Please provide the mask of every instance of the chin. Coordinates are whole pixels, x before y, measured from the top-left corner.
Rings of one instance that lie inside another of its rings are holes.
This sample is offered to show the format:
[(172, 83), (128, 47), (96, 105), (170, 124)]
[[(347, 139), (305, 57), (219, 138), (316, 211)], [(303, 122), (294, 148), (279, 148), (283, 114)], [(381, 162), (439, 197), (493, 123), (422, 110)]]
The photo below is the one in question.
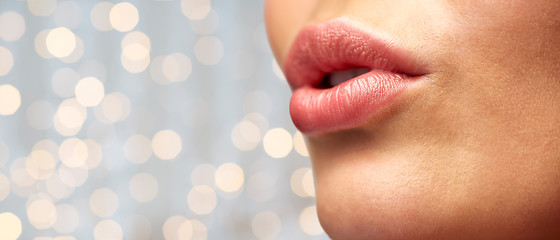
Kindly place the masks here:
[(316, 176), (317, 205), (318, 215), (322, 226), (329, 237), (335, 240), (349, 239), (356, 240), (364, 239), (373, 240), (473, 239), (560, 239), (560, 196), (557, 191), (548, 188), (528, 187), (518, 186), (515, 181), (496, 183), (482, 179), (476, 182), (459, 183), (452, 181), (447, 181), (426, 169), (419, 169), (408, 159), (378, 154), (367, 157), (362, 153), (332, 154), (323, 153), (321, 158), (314, 158), (314, 169)]

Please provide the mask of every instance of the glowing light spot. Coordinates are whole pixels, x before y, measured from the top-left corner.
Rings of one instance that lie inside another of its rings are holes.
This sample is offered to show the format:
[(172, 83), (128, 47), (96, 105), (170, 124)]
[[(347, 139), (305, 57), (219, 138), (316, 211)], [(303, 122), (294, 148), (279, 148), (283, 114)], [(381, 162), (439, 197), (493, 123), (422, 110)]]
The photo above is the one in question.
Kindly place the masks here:
[(218, 63), (222, 58), (224, 54), (224, 50), (222, 42), (218, 38), (211, 36), (207, 36), (201, 38), (196, 42), (194, 50), (196, 59), (201, 63), (205, 65), (214, 65)]
[(84, 123), (87, 118), (87, 112), (85, 107), (81, 105), (74, 99), (67, 99), (60, 104), (58, 109), (53, 119), (54, 127), (61, 135), (66, 136), (72, 136), (78, 133), (81, 129)]
[(199, 220), (193, 219), (194, 220), (190, 220), (193, 230), (193, 235), (191, 239), (192, 240), (204, 240), (208, 238), (207, 227), (201, 222)]
[(5, 85), (0, 85), (0, 116), (3, 115), (11, 115), (15, 113), (19, 108), (21, 104), (21, 96), (19, 91), (13, 85), (7, 84), (3, 84)]
[(130, 181), (129, 184), (129, 191), (133, 199), (139, 202), (144, 203), (152, 201), (156, 196), (158, 192), (158, 183), (156, 179), (151, 175), (147, 173), (136, 174)]
[(46, 37), (46, 46), (49, 53), (56, 57), (61, 58), (69, 56), (74, 50), (76, 46), (76, 37), (72, 31), (67, 28), (63, 27), (59, 27), (49, 31)]
[(143, 45), (138, 43), (134, 43), (134, 44), (127, 45), (123, 50), (123, 56), (133, 61), (138, 61), (143, 59), (149, 56), (149, 50)]
[(57, 111), (57, 115), (59, 119), (63, 125), (69, 128), (78, 128), (82, 125), (85, 120), (83, 116), (80, 112), (80, 111), (72, 107), (67, 106), (69, 107), (62, 107)]
[(135, 28), (139, 20), (138, 10), (134, 5), (128, 2), (120, 2), (112, 7), (109, 14), (109, 18), (111, 26), (118, 31), (122, 32), (126, 32), (131, 30)]
[(193, 236), (194, 232), (193, 225), (191, 221), (187, 220), (188, 221), (184, 221), (178, 228), (177, 233), (178, 239), (182, 239), (180, 240), (187, 239), (191, 239)]
[(54, 21), (57, 26), (70, 28), (71, 29), (76, 27), (80, 24), (82, 16), (82, 12), (80, 6), (74, 1), (62, 1), (64, 2), (59, 2), (57, 7), (53, 15)]
[(318, 219), (316, 207), (315, 206), (311, 206), (306, 208), (301, 212), (301, 213), (299, 217), (299, 223), (302, 230), (307, 234), (313, 236), (319, 235), (323, 233), (324, 232), (320, 224)]
[(6, 48), (2, 46), (0, 46), (0, 76), (3, 76), (9, 73), (13, 67), (14, 63), (14, 61), (12, 53)]
[(259, 136), (263, 136), (269, 129), (269, 126), (268, 119), (263, 115), (262, 114), (253, 112), (254, 113), (249, 113), (244, 116), (243, 121), (247, 121), (251, 122), (257, 126), (260, 130), (261, 135)]
[(57, 6), (57, 0), (27, 0), (28, 8), (33, 15), (38, 16), (49, 16), (56, 10)]
[(315, 191), (313, 174), (311, 170), (308, 170), (304, 175), (302, 179), (302, 182), (303, 188), (305, 192), (308, 196), (315, 197)]
[(104, 97), (104, 88), (103, 83), (94, 77), (87, 77), (80, 80), (76, 86), (75, 90), (76, 100), (82, 105), (86, 107), (90, 107), (98, 105)]
[(11, 42), (19, 40), (25, 32), (26, 28), (25, 20), (19, 13), (10, 11), (0, 14), (0, 39), (1, 39), (7, 42)]
[(102, 101), (94, 111), (99, 121), (104, 123), (109, 124), (116, 122), (125, 120), (130, 113), (131, 109), (131, 105), (130, 101), (127, 96), (118, 92), (108, 94), (104, 97)]
[(58, 174), (62, 182), (67, 186), (72, 188), (80, 186), (84, 184), (87, 179), (89, 175), (88, 173), (88, 169), (84, 167), (70, 168), (66, 167), (65, 165), (61, 165), (58, 170)]
[(113, 29), (113, 27), (112, 27), (109, 19), (109, 15), (111, 10), (114, 5), (112, 3), (108, 2), (100, 2), (94, 6), (90, 14), (90, 19), (92, 24), (97, 30), (102, 31), (109, 31)]
[(77, 138), (69, 138), (64, 141), (60, 146), (59, 154), (61, 162), (65, 165), (70, 168), (74, 168), (83, 166), (88, 158), (88, 147), (86, 143), (81, 140)]
[[(4, 175), (0, 173), (0, 202), (1, 202), (7, 198), (10, 193), (10, 180)], [(1, 224), (0, 223), (0, 227), (1, 229)], [(0, 231), (1, 233), (1, 230)]]
[(243, 169), (234, 163), (225, 163), (218, 167), (215, 173), (215, 180), (216, 186), (225, 192), (234, 192), (239, 190), (243, 186), (244, 182), (244, 176)]
[(27, 211), (27, 215), (30, 222), (35, 228), (40, 229), (46, 229), (51, 227), (55, 222), (57, 218), (57, 214), (56, 209), (54, 205), (51, 200), (44, 198), (40, 198), (28, 204)]
[(277, 61), (273, 58), (272, 61), (272, 69), (277, 78), (283, 82), (283, 83), (287, 83), (283, 72)]
[(10, 212), (2, 212), (4, 213), (0, 213), (0, 239), (13, 240), (14, 240), (18, 239), (22, 232), (22, 224), (20, 219), (14, 214)]
[(194, 186), (201, 185), (215, 186), (215, 174), (216, 168), (210, 164), (200, 164), (194, 168), (190, 176), (191, 180), (191, 184)]
[(96, 215), (100, 217), (109, 217), (113, 215), (118, 209), (119, 201), (117, 194), (111, 190), (107, 188), (101, 188), (94, 191), (91, 195), (89, 199), (89, 203), (91, 211)]
[(165, 77), (171, 82), (181, 82), (186, 80), (190, 75), (192, 71), (192, 64), (190, 59), (185, 55), (181, 53), (174, 53), (167, 56), (164, 60), (162, 64), (162, 70)]
[(69, 196), (72, 192), (74, 188), (68, 186), (63, 183), (58, 174), (53, 174), (52, 176), (45, 181), (46, 189), (48, 194), (57, 200), (63, 199)]
[(170, 160), (176, 158), (182, 150), (182, 142), (181, 138), (177, 133), (172, 130), (161, 130), (155, 134), (152, 140), (152, 147), (154, 155), (158, 157), (163, 160)]
[(265, 135), (263, 140), (263, 144), (265, 152), (270, 156), (274, 158), (283, 158), (287, 156), (291, 152), (293, 144), (292, 143), (292, 138), (291, 134), (284, 129), (280, 128), (276, 128), (268, 131)]
[(123, 50), (128, 46), (134, 44), (139, 44), (147, 49), (148, 52), (151, 51), (151, 41), (149, 37), (144, 33), (140, 31), (134, 31), (126, 34), (123, 38), (121, 42), (121, 49), (124, 49)]
[(155, 57), (150, 66), (150, 75), (155, 82), (159, 84), (165, 85), (178, 82), (182, 82), (188, 79), (192, 72), (192, 63), (189, 57), (188, 57), (182, 53), (172, 53), (172, 54), (161, 56)]
[(302, 133), (298, 131), (296, 131), (293, 138), (294, 148), (298, 154), (299, 153), (301, 156), (308, 157), (309, 157), (309, 153), (303, 137)]
[(80, 221), (79, 216), (77, 209), (73, 206), (68, 204), (61, 204), (56, 207), (57, 219), (53, 226), (54, 230), (60, 233), (72, 233), (78, 226)]
[(140, 60), (136, 61), (132, 60), (128, 58), (123, 54), (121, 54), (121, 63), (124, 69), (131, 73), (140, 73), (146, 70), (146, 69), (150, 64), (150, 58), (146, 57)]
[(203, 19), (207, 16), (211, 9), (211, 7), (210, 0), (181, 0), (181, 8), (184, 15), (188, 18), (192, 20), (199, 20)]
[(36, 51), (38, 55), (46, 59), (49, 59), (54, 57), (47, 49), (46, 40), (47, 36), (50, 31), (51, 30), (44, 30), (39, 32), (36, 36), (34, 40), (34, 46)]
[(261, 134), (260, 130), (254, 123), (247, 121), (242, 121), (234, 126), (231, 134), (231, 138), (233, 143), (235, 147), (242, 151), (248, 151), (252, 150), (257, 146), (261, 139)]
[(290, 179), (290, 182), (292, 190), (295, 194), (301, 197), (315, 197), (315, 192), (313, 178), (312, 170), (309, 168), (301, 168), (294, 171)]
[(275, 239), (278, 234), (280, 233), (281, 229), (281, 221), (277, 214), (273, 212), (269, 211), (264, 211), (266, 212), (261, 212), (256, 215), (253, 219), (252, 224), (251, 223), (253, 233), (257, 238), (262, 240)]
[(199, 215), (205, 215), (211, 213), (217, 205), (217, 198), (216, 194), (214, 190), (208, 186), (204, 185), (200, 185), (192, 188), (187, 197), (188, 205), (191, 211)]
[(61, 61), (65, 63), (74, 63), (80, 60), (83, 55), (85, 50), (83, 41), (80, 37), (76, 36), (76, 45), (73, 51), (66, 57), (60, 58)]
[(179, 232), (179, 228), (183, 223), (188, 221), (185, 217), (181, 216), (173, 216), (169, 218), (164, 222), (162, 229), (164, 237), (167, 240), (175, 240), (179, 239), (179, 235), (178, 237)]
[(88, 156), (85, 165), (88, 169), (93, 169), (97, 167), (101, 162), (103, 158), (103, 153), (101, 145), (95, 141), (90, 139), (83, 141), (86, 143), (88, 150)]
[(44, 150), (34, 150), (26, 160), (26, 169), (31, 177), (38, 180), (42, 180), (46, 179), (52, 175), (56, 166), (56, 162), (53, 155), (49, 152)]
[(130, 137), (125, 141), (124, 146), (124, 150), (126, 158), (132, 162), (137, 164), (141, 164), (147, 161), (152, 155), (152, 150), (151, 141), (147, 137), (137, 134), (139, 135), (134, 135)]
[(94, 239), (97, 240), (118, 239), (122, 239), (123, 237), (123, 233), (122, 228), (118, 223), (113, 220), (104, 220), (97, 223), (94, 229)]

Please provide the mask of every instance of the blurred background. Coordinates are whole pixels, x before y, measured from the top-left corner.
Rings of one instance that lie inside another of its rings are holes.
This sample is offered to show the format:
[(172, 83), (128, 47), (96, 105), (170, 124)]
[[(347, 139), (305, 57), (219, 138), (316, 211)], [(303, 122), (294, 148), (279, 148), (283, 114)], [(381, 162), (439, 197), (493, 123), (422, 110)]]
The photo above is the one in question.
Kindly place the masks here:
[(0, 239), (70, 240), (81, 239), (328, 239), (318, 223), (316, 214), (313, 181), (308, 155), (302, 136), (291, 123), (288, 111), (290, 91), (268, 46), (263, 16), (264, 0), (180, 0), (104, 1), (66, 0), (0, 0)]

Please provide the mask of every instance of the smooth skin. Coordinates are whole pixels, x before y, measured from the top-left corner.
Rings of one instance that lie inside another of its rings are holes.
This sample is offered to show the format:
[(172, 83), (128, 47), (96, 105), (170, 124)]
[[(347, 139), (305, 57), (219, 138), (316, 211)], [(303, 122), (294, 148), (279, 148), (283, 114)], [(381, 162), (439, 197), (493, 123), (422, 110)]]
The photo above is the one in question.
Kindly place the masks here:
[(334, 239), (560, 239), (560, 1), (554, 0), (328, 0), (267, 0), (265, 12), (270, 43), (278, 61), (282, 65), (294, 39), (303, 26), (340, 17), (344, 17), (374, 32), (388, 35), (428, 67), (427, 80), (400, 95), (385, 113), (372, 118), (368, 124), (352, 129), (307, 138), (314, 171), (319, 219), (327, 234)]

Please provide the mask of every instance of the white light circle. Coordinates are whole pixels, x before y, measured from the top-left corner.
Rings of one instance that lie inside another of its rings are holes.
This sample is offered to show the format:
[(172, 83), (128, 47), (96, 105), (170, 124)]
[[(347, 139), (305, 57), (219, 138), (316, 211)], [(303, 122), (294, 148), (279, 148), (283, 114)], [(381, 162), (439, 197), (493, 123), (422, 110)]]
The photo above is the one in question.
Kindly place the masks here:
[(67, 28), (63, 27), (59, 27), (49, 31), (46, 37), (46, 46), (49, 53), (56, 57), (61, 58), (69, 56), (74, 50), (76, 46), (76, 37), (72, 31)]

